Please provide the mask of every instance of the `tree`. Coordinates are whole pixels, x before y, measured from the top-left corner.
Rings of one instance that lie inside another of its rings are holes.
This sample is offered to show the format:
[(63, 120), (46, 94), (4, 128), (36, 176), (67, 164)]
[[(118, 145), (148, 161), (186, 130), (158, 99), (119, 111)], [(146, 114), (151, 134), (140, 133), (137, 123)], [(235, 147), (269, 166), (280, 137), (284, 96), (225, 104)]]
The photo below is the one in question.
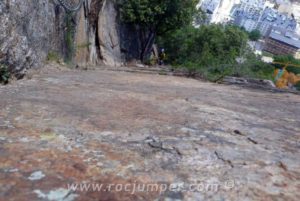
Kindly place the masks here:
[(296, 59), (292, 56), (294, 55), (277, 55), (279, 56), (274, 56), (274, 62), (289, 63), (297, 65), (300, 65), (300, 60), (298, 59)]
[(252, 41), (257, 41), (261, 38), (261, 34), (259, 30), (254, 30), (250, 32), (249, 35), (249, 39)]
[(232, 26), (212, 25), (202, 25), (199, 29), (191, 26), (184, 27), (178, 30), (168, 34), (167, 36), (160, 37), (159, 44), (165, 47), (168, 57), (169, 63), (176, 65), (185, 65), (186, 61), (190, 64), (193, 63), (198, 66), (206, 67), (212, 65), (216, 66), (219, 64), (230, 64), (235, 63), (235, 59), (241, 55), (242, 50), (246, 49), (247, 42), (248, 38), (246, 33), (240, 29), (236, 27)]
[(163, 0), (165, 1), (157, 0), (121, 0), (120, 6), (121, 18), (125, 23), (129, 23), (135, 25), (139, 27), (140, 37), (142, 44), (142, 51), (140, 57), (141, 60), (144, 61), (148, 58), (153, 44), (155, 40), (156, 36), (163, 35), (169, 31), (174, 30), (192, 23), (193, 17), (196, 13), (196, 4), (199, 2), (196, 0)]
[[(248, 37), (247, 33), (238, 27), (234, 26), (212, 25), (203, 25), (198, 28), (191, 26), (187, 26), (168, 34), (168, 36), (160, 37), (158, 41), (159, 45), (164, 46), (168, 55), (168, 62), (176, 67), (188, 69), (189, 75), (201, 74), (202, 77), (215, 82), (226, 75), (248, 77), (254, 77), (262, 79), (272, 79), (273, 71), (273, 67), (260, 61), (257, 57), (247, 45)], [(236, 60), (239, 57), (243, 57), (245, 61), (243, 64), (238, 64)]]
[(5, 65), (0, 63), (0, 84), (6, 84), (8, 83), (11, 76), (11, 72), (10, 74), (8, 67)]
[[(286, 63), (292, 64), (297, 66), (288, 66), (287, 69), (288, 72), (292, 72), (297, 75), (298, 74), (300, 74), (300, 60), (299, 59), (295, 59), (292, 55), (278, 55), (280, 56), (275, 56), (274, 58), (274, 62), (278, 62), (286, 64), (288, 64)], [(274, 66), (279, 67), (283, 67), (283, 65), (277, 65), (277, 64)], [(299, 67), (295, 67), (298, 66), (299, 66)]]
[(194, 25), (196, 26), (200, 26), (204, 24), (207, 24), (208, 23), (207, 19), (208, 21), (208, 18), (206, 14), (203, 10), (199, 9), (195, 16), (194, 17)]

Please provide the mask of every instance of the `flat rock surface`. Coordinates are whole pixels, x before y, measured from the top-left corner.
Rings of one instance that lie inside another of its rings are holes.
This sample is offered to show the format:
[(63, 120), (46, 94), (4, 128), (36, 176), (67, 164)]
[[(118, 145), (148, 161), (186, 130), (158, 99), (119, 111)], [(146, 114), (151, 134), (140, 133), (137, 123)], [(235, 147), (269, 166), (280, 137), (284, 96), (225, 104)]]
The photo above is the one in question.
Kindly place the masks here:
[(69, 201), (136, 200), (216, 200), (220, 201), (231, 200), (243, 201), (258, 200), (300, 200), (300, 96), (295, 94), (266, 92), (262, 90), (247, 89), (236, 86), (220, 85), (179, 77), (122, 72), (116, 72), (100, 69), (91, 71), (64, 71), (43, 73), (7, 86), (0, 86), (0, 200), (10, 201), (41, 200)]

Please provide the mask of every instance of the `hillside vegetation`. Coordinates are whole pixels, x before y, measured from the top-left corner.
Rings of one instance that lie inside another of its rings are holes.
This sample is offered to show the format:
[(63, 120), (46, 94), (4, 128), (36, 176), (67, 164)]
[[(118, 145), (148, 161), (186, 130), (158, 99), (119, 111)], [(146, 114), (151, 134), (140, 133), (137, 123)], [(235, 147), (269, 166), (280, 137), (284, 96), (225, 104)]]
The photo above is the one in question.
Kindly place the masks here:
[[(206, 16), (201, 11), (196, 9), (197, 1), (192, 0), (184, 1), (175, 0), (177, 1), (135, 0), (125, 0), (120, 3), (121, 15), (124, 22), (133, 24), (140, 27), (140, 35), (144, 36), (142, 52), (140, 57), (142, 61), (147, 62), (150, 58), (151, 48), (154, 43), (158, 43), (159, 47), (165, 49), (167, 57), (166, 62), (176, 68), (182, 68), (188, 71), (190, 75), (200, 74), (204, 78), (213, 81), (227, 75), (231, 75), (264, 79), (272, 79), (274, 67), (260, 61), (260, 58), (255, 56), (250, 50), (247, 44), (249, 37), (257, 39), (255, 33), (251, 35), (238, 27), (218, 25), (204, 25)], [(195, 23), (200, 24), (199, 28), (194, 27)]]

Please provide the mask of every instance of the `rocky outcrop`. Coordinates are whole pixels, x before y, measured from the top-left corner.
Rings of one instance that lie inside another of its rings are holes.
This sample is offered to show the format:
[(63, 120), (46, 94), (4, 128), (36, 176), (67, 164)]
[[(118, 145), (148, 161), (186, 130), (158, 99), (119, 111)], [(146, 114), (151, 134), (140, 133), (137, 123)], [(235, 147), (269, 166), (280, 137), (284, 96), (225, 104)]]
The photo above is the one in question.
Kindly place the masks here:
[(118, 14), (114, 1), (108, 0), (110, 1), (105, 0), (101, 1), (93, 0), (89, 0), (84, 3), (83, 7), (80, 12), (78, 22), (76, 36), (76, 55), (75, 60), (79, 63), (83, 63), (91, 65), (96, 65), (100, 63), (111, 66), (120, 66), (124, 60), (122, 59), (120, 42), (121, 38), (120, 38)]
[(49, 51), (54, 50), (60, 51), (62, 54), (65, 50), (63, 43), (63, 18), (62, 9), (51, 1), (47, 0), (33, 0), (29, 1), (17, 0), (13, 1), (9, 0), (4, 0), (0, 2), (0, 62), (6, 64), (10, 69), (12, 71), (18, 75), (22, 75), (28, 68), (35, 67), (39, 67), (42, 61), (44, 61)]
[(121, 22), (116, 2), (112, 0), (87, 0), (84, 4), (77, 18), (78, 22), (76, 32), (76, 55), (75, 59), (77, 63), (82, 64), (94, 65), (103, 64), (110, 66), (120, 66), (127, 61), (140, 59), (140, 56), (142, 47), (140, 39), (138, 27), (130, 24), (125, 24)]
[(24, 74), (28, 68), (41, 67), (50, 52), (54, 52), (64, 58), (72, 59), (73, 62), (79, 65), (95, 65), (104, 64), (110, 66), (120, 66), (128, 59), (134, 59), (139, 58), (139, 48), (138, 35), (135, 28), (120, 23), (120, 19), (115, 1), (111, 0), (85, 0), (79, 12), (67, 14), (62, 6), (55, 0), (35, 0), (27, 1), (17, 0), (13, 1), (9, 0), (0, 1), (0, 63), (7, 65), (12, 72), (20, 76)]
[[(23, 80), (9, 86), (0, 86), (0, 200), (35, 200), (104, 201), (147, 201), (151, 200), (170, 201), (253, 201), (299, 201), (300, 167), (300, 95), (267, 92), (254, 89), (243, 89), (239, 86), (221, 85), (179, 77), (154, 75), (103, 70), (98, 69), (82, 73), (65, 69), (60, 70), (48, 68), (46, 74), (34, 75), (31, 80)], [(103, 185), (103, 191), (83, 188), (70, 189), (69, 184)], [(108, 185), (115, 185), (109, 190), (105, 190)], [(130, 184), (130, 193), (125, 187)], [(132, 185), (141, 186), (133, 189)]]

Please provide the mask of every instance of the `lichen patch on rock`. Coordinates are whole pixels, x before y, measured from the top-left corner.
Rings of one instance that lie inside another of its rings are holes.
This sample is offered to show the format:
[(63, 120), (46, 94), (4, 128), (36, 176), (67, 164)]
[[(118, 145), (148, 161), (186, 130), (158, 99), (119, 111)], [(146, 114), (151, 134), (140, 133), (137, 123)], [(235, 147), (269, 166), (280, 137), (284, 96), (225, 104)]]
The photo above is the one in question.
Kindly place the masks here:
[[(119, 72), (98, 69), (93, 71), (62, 70), (58, 73), (50, 70), (45, 74), (36, 75), (30, 80), (23, 80), (0, 89), (0, 196), (6, 200), (148, 200), (298, 200), (300, 180), (300, 132), (300, 96), (295, 94), (266, 92), (261, 90), (247, 89), (240, 90), (239, 86), (218, 85), (185, 78), (150, 74)], [(134, 186), (157, 185), (162, 188), (166, 185), (176, 187), (183, 185), (181, 191), (162, 190), (126, 192), (124, 188), (118, 191), (117, 187)], [(74, 185), (91, 185), (100, 184), (106, 187), (116, 185), (110, 191), (74, 188)], [(199, 189), (189, 189), (196, 184)]]

